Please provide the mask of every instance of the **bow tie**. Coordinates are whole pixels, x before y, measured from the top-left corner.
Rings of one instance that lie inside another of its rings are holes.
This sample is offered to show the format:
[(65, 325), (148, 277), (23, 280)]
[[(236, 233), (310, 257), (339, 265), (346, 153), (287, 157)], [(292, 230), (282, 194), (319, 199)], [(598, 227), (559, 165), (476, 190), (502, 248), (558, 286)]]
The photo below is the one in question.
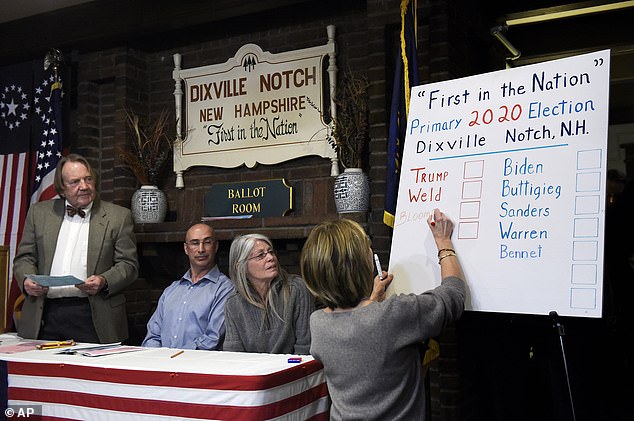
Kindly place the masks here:
[(86, 214), (84, 210), (80, 208), (76, 208), (70, 205), (67, 205), (66, 209), (68, 216), (72, 217), (77, 214), (78, 215), (82, 218), (83, 218), (87, 215)]

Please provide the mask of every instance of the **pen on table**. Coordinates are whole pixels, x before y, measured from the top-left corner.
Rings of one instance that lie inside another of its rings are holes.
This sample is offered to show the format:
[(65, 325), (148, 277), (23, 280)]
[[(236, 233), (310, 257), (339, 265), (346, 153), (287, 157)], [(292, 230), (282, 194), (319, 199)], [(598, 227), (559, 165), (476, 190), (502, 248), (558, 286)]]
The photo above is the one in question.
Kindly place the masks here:
[(174, 358), (184, 353), (184, 350), (181, 350), (170, 356), (170, 358)]
[(380, 280), (383, 280), (382, 274), (382, 270), (379, 258), (377, 254), (375, 252), (374, 255), (374, 259)]
[(300, 357), (290, 357), (292, 358), (288, 358), (288, 363), (300, 363), (302, 362), (302, 358)]
[(36, 346), (37, 349), (41, 350), (52, 349), (56, 348), (67, 347), (75, 345), (75, 341), (73, 340), (67, 340), (65, 341), (59, 341), (47, 342), (37, 345)]

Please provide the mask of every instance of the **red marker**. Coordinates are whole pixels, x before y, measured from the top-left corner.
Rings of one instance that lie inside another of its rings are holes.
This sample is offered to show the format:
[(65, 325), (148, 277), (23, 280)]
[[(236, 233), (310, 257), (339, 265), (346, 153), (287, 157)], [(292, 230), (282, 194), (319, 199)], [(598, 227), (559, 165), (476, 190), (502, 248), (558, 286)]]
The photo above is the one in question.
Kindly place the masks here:
[(432, 211), (431, 215), (430, 224), (431, 226), (435, 226), (435, 218), (434, 211)]

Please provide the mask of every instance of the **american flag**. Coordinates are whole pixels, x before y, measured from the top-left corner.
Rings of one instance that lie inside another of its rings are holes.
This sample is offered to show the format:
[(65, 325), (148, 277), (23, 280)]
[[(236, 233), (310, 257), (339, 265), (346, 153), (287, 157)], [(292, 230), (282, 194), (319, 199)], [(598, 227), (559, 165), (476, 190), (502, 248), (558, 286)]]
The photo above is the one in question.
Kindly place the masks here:
[(34, 107), (34, 112), (41, 120), (40, 141), (37, 153), (37, 158), (31, 203), (52, 198), (56, 196), (53, 179), (56, 166), (62, 155), (61, 135), (62, 125), (61, 107), (62, 103), (62, 89), (61, 77), (56, 81), (55, 76), (52, 74), (45, 77), (35, 90)]
[(61, 139), (61, 79), (56, 83), (52, 68), (43, 72), (42, 61), (0, 68), (0, 210), (0, 240), (9, 250), (9, 275), (10, 283), (6, 305), (6, 329), (12, 330), (14, 305), (21, 302), (19, 289), (12, 276), (12, 262), (20, 240), (27, 210), (30, 202), (49, 199), (56, 196), (53, 185), (54, 170), (62, 150)]

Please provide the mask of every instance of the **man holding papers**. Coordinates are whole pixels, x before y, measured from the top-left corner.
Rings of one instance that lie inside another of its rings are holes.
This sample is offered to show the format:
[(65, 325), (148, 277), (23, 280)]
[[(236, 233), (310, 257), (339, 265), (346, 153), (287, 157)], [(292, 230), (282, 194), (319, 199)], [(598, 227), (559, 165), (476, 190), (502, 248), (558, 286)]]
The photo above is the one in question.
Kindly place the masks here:
[[(59, 161), (54, 178), (54, 185), (61, 198), (32, 204), (26, 218), (23, 236), (14, 260), (14, 275), (26, 297), (20, 319), (17, 323), (18, 333), (23, 338), (58, 340), (73, 339), (78, 342), (107, 343), (123, 341), (129, 337), (125, 301), (123, 290), (136, 279), (138, 272), (137, 252), (130, 209), (97, 199), (96, 180), (93, 169), (85, 158), (76, 154), (70, 154)], [(56, 283), (54, 278), (39, 281), (50, 286), (44, 286), (31, 279), (31, 275), (46, 275), (53, 277), (71, 275), (83, 281), (77, 285), (52, 286), (51, 282)]]

